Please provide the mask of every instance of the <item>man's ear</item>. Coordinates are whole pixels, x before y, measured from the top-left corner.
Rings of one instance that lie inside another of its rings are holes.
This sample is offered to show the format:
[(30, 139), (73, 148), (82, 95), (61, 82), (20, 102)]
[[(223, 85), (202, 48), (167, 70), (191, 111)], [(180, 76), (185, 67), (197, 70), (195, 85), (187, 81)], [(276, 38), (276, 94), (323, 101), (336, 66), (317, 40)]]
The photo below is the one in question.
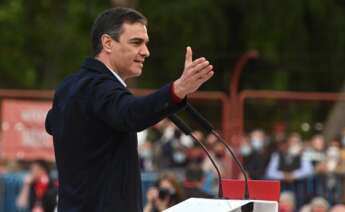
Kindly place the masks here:
[(113, 39), (107, 34), (103, 34), (101, 37), (102, 47), (103, 45), (103, 50), (108, 53), (111, 53), (113, 45)]

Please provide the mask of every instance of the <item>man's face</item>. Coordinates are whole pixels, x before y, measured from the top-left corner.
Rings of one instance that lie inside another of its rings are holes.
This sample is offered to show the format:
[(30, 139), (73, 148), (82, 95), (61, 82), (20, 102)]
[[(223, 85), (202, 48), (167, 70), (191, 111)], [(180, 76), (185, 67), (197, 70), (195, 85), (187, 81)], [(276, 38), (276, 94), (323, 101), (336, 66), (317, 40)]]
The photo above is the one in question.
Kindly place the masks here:
[(44, 169), (40, 167), (40, 166), (36, 164), (32, 164), (31, 167), (31, 174), (35, 180), (39, 177), (45, 173)]
[(120, 76), (121, 78), (125, 80), (129, 78), (138, 76), (141, 74), (145, 58), (149, 56), (149, 51), (147, 47), (148, 40), (149, 40), (145, 24), (137, 23), (132, 24), (124, 23), (122, 27), (123, 32), (122, 33), (117, 41), (113, 40), (110, 63), (115, 70)]

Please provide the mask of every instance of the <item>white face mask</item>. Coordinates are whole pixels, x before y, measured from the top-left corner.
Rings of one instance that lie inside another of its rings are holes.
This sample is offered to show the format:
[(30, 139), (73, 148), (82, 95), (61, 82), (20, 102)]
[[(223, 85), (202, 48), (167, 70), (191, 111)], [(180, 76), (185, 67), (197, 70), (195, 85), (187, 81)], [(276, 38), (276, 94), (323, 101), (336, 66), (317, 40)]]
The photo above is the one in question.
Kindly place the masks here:
[(332, 146), (328, 148), (327, 153), (327, 157), (334, 159), (336, 159), (336, 161), (339, 157), (339, 151), (337, 147), (333, 146)]
[(250, 146), (251, 145), (246, 144), (244, 145), (242, 145), (240, 149), (241, 154), (242, 156), (246, 156), (250, 155), (250, 154), (252, 150)]
[(253, 139), (252, 139), (251, 143), (254, 150), (258, 150), (257, 151), (262, 149), (264, 145), (263, 140), (255, 138)]
[(186, 147), (192, 147), (194, 143), (194, 142), (191, 137), (186, 135), (182, 135), (180, 139), (182, 145)]
[(141, 157), (146, 159), (151, 158), (152, 154), (152, 151), (150, 149), (146, 148), (145, 148), (141, 150), (140, 153)]
[(301, 152), (302, 148), (302, 146), (300, 145), (293, 145), (289, 147), (288, 152), (290, 155), (297, 155)]
[(332, 146), (328, 148), (326, 153), (327, 155), (327, 165), (326, 163), (328, 171), (332, 172), (335, 171), (336, 168), (340, 158), (339, 153), (338, 147)]
[(163, 134), (163, 138), (166, 140), (169, 140), (173, 138), (175, 130), (173, 127), (170, 126), (166, 128)]

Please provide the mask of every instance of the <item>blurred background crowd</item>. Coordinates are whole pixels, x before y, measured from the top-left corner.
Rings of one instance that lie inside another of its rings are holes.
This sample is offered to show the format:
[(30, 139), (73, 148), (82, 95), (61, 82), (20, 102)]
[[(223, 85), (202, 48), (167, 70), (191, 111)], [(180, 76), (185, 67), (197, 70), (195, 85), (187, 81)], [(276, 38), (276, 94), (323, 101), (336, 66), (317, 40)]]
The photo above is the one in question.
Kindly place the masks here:
[[(322, 135), (317, 133), (305, 139), (298, 132), (283, 132), (268, 134), (258, 128), (242, 137), (240, 145), (236, 150), (238, 156), (242, 158), (243, 163), (249, 177), (256, 180), (271, 179), (280, 180), (282, 189), (280, 207), (280, 211), (328, 211), (333, 207), (340, 208), (345, 202), (345, 129), (330, 141), (326, 141)], [(142, 133), (140, 139), (142, 170), (175, 170), (176, 176), (181, 176), (180, 181), (182, 186), (186, 186), (186, 176), (183, 177), (183, 171), (191, 164), (198, 166), (203, 173), (202, 184), (198, 187), (210, 195), (216, 196), (218, 189), (217, 173), (199, 145), (193, 142), (190, 137), (183, 135), (169, 122), (162, 122), (155, 127)], [(223, 145), (211, 134), (205, 135), (199, 131), (195, 131), (194, 135), (207, 146), (220, 169), (223, 177), (244, 178), (240, 173), (231, 173), (232, 163)]]
[[(345, 211), (345, 128), (333, 139), (327, 142), (322, 135), (317, 133), (305, 139), (298, 132), (282, 132), (269, 134), (260, 129), (255, 129), (242, 137), (239, 146), (234, 149), (237, 156), (241, 158), (249, 178), (258, 180), (267, 179), (281, 180), (281, 195), (279, 207), (281, 212), (298, 211), (308, 212)], [(163, 120), (153, 127), (139, 133), (139, 152), (143, 184), (145, 212), (160, 211), (191, 197), (216, 198), (218, 193), (218, 177), (216, 171), (199, 144), (195, 143), (189, 136), (184, 135), (169, 120)], [(32, 161), (13, 161), (6, 164), (2, 164), (0, 174), (0, 195), (10, 197), (12, 191), (12, 199), (2, 199), (0, 203), (4, 206), (4, 201), (13, 201), (7, 204), (7, 208), (14, 207), (21, 212), (31, 208), (33, 211), (41, 211), (36, 208), (44, 208), (44, 211), (53, 211), (56, 203), (56, 194), (58, 186), (57, 175), (54, 164), (43, 160), (36, 160)], [(206, 146), (220, 168), (222, 177), (242, 179), (242, 174), (233, 172), (232, 158), (227, 154), (223, 145), (211, 134), (205, 134), (200, 131), (194, 131), (193, 135)]]

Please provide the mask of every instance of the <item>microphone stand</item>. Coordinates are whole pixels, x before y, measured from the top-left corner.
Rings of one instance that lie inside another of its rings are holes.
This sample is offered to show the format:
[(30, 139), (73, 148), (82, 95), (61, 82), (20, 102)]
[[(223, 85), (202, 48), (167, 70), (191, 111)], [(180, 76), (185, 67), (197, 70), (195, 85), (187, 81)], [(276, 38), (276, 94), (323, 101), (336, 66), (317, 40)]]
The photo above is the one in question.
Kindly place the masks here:
[(208, 121), (194, 108), (191, 104), (187, 103), (186, 109), (188, 113), (198, 121), (206, 131), (210, 132), (217, 137), (218, 141), (220, 141), (225, 147), (235, 161), (237, 165), (240, 169), (242, 174), (243, 174), (245, 182), (245, 186), (244, 197), (245, 200), (249, 199), (248, 177), (244, 168), (232, 149), (225, 141)]
[(221, 180), (221, 175), (219, 169), (207, 149), (202, 142), (197, 139), (192, 133), (192, 129), (181, 119), (177, 116), (173, 114), (168, 117), (177, 127), (187, 135), (191, 136), (193, 140), (199, 144), (207, 155), (210, 160), (212, 164), (216, 170), (218, 177), (218, 196), (219, 198), (223, 198), (223, 192)]

